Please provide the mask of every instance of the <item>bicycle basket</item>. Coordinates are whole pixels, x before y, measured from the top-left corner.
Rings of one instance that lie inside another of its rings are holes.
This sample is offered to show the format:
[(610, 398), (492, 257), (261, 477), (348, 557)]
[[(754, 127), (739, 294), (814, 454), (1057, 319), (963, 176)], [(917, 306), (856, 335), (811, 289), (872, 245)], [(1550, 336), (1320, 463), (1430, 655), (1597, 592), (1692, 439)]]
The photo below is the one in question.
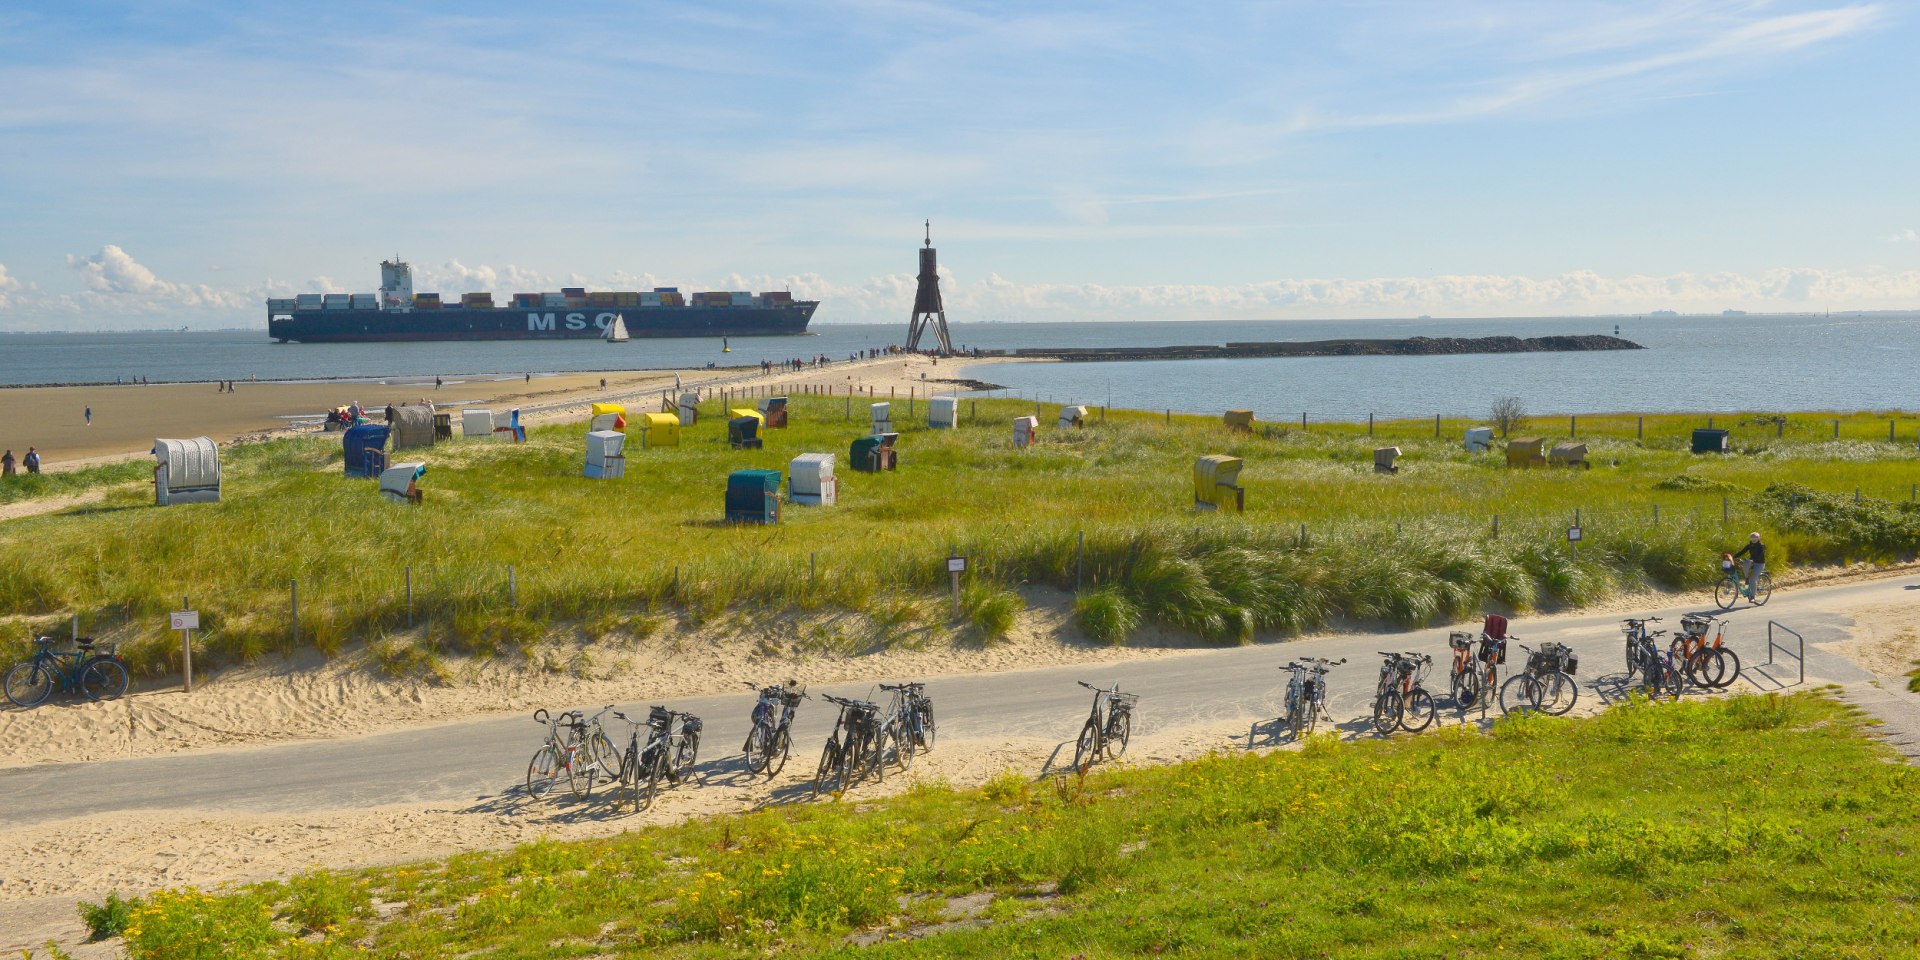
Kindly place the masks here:
[(654, 707), (650, 709), (647, 721), (649, 725), (664, 725), (670, 722), (671, 718), (671, 713), (665, 707)]
[(1117, 713), (1129, 713), (1136, 704), (1139, 698), (1137, 694), (1118, 693), (1110, 695), (1110, 711)]
[(1703, 637), (1708, 633), (1712, 622), (1710, 618), (1693, 615), (1689, 614), (1681, 618), (1681, 626), (1684, 632), (1691, 637)]
[(1461, 632), (1450, 632), (1448, 638), (1450, 648), (1456, 650), (1467, 650), (1471, 645), (1474, 638), (1471, 633)]
[(703, 723), (700, 718), (692, 716), (685, 716), (682, 721), (682, 731), (685, 733), (697, 733), (703, 730)]
[(1502, 666), (1506, 663), (1507, 651), (1507, 641), (1503, 639), (1489, 639), (1483, 645), (1480, 652), (1480, 659), (1484, 662)]
[(1543, 673), (1552, 671), (1555, 667), (1555, 658), (1545, 650), (1539, 650), (1529, 654), (1526, 666), (1527, 673)]
[(1570, 676), (1577, 675), (1578, 669), (1579, 659), (1578, 655), (1568, 650), (1564, 657), (1561, 668), (1563, 672)]

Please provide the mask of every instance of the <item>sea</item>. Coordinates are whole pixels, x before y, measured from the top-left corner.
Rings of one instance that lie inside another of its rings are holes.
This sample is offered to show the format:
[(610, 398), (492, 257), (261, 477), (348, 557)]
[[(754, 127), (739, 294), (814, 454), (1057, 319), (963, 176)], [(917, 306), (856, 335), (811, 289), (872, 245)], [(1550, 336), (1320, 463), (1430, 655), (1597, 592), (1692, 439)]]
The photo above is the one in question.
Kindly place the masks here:
[[(1241, 359), (1022, 364), (957, 363), (954, 375), (998, 385), (994, 392), (1059, 402), (1192, 412), (1250, 408), (1263, 420), (1342, 420), (1481, 415), (1495, 398), (1515, 395), (1532, 411), (1561, 413), (1691, 411), (1920, 410), (1920, 312), (1860, 314), (1298, 321), (956, 322), (951, 326), (955, 346), (993, 350), (1074, 346), (1164, 346), (1271, 340), (1618, 333), (1646, 350), (1566, 353)], [(817, 324), (807, 337), (733, 338), (728, 354), (714, 338), (648, 339), (615, 345), (593, 340), (358, 344), (276, 344), (261, 330), (112, 333), (17, 334), (0, 336), (0, 385), (100, 383), (143, 377), (155, 382), (231, 379), (408, 381), (607, 370), (722, 367), (821, 355), (837, 359), (902, 341), (906, 323), (893, 324)]]

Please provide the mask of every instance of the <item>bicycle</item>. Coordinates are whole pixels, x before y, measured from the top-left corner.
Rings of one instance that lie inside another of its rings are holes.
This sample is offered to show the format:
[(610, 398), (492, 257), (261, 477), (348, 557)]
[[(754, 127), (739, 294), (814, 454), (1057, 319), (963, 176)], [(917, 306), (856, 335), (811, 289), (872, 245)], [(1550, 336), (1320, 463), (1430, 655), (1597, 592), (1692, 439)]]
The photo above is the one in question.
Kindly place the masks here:
[(1642, 674), (1655, 652), (1653, 637), (1664, 634), (1665, 630), (1649, 633), (1647, 624), (1662, 622), (1660, 617), (1629, 618), (1622, 621), (1622, 629), (1626, 639), (1624, 659), (1626, 675), (1630, 677)]
[(884, 780), (885, 765), (877, 761), (886, 733), (879, 720), (879, 707), (872, 702), (823, 694), (824, 699), (839, 706), (840, 711), (823, 751), (814, 779), (813, 792), (816, 797), (831, 793), (838, 794), (870, 772)]
[(1325, 676), (1333, 666), (1345, 664), (1345, 658), (1337, 661), (1322, 658), (1306, 658), (1286, 664), (1282, 669), (1290, 671), (1283, 715), (1275, 722), (1285, 726), (1296, 741), (1311, 733), (1321, 718), (1333, 722), (1325, 707), (1326, 691)]
[(1504, 664), (1508, 639), (1506, 617), (1489, 613), (1478, 637), (1464, 632), (1450, 632), (1449, 641), (1452, 657), (1449, 680), (1449, 694), (1462, 713), (1478, 704), (1484, 712), (1488, 702), (1498, 688), (1498, 666)]
[(1139, 695), (1121, 693), (1117, 681), (1109, 688), (1103, 688), (1078, 680), (1079, 686), (1095, 692), (1090, 714), (1076, 742), (1074, 769), (1083, 774), (1103, 756), (1110, 760), (1124, 754), (1130, 741), (1132, 714)]
[(1716, 585), (1714, 595), (1716, 605), (1723, 611), (1732, 609), (1743, 594), (1753, 606), (1764, 606), (1770, 598), (1773, 587), (1770, 573), (1762, 572), (1749, 583), (1743, 582), (1743, 573), (1751, 570), (1751, 561), (1743, 560), (1736, 564), (1730, 554), (1723, 554), (1721, 561), (1723, 576)]
[(580, 792), (573, 785), (576, 769), (575, 756), (578, 750), (571, 733), (580, 722), (578, 711), (567, 711), (553, 717), (544, 707), (533, 713), (534, 722), (545, 724), (548, 728), (546, 739), (530, 761), (525, 782), (528, 795), (536, 799), (544, 798), (563, 774), (568, 778), (570, 787), (578, 797)]
[(54, 652), (51, 648), (56, 641), (45, 636), (34, 639), (36, 650), (29, 658), (13, 666), (5, 676), (4, 687), (6, 698), (22, 709), (30, 709), (46, 701), (57, 686), (63, 694), (79, 693), (94, 702), (117, 699), (128, 687), (128, 673), (114, 643), (99, 644), (92, 638), (78, 638), (73, 641), (76, 648), (74, 652)]
[(1564, 644), (1548, 642), (1541, 645), (1537, 650), (1520, 645), (1528, 654), (1524, 670), (1507, 680), (1501, 687), (1499, 693), (1503, 715), (1522, 710), (1532, 710), (1556, 716), (1566, 714), (1578, 699), (1578, 687), (1574, 677), (1578, 667), (1578, 656)]
[[(1681, 632), (1675, 635), (1670, 651), (1681, 665), (1688, 679), (1703, 688), (1722, 689), (1732, 685), (1740, 676), (1741, 666), (1737, 654), (1723, 645), (1726, 620), (1697, 614), (1689, 614), (1681, 618)], [(1714, 635), (1708, 640), (1709, 631)]]
[(911, 766), (916, 753), (930, 750), (937, 736), (931, 700), (924, 695), (925, 684), (916, 682), (901, 684), (880, 684), (879, 689), (892, 693), (893, 697), (888, 706), (886, 723), (894, 748), (894, 761), (903, 771)]
[[(791, 748), (791, 726), (800, 702), (809, 697), (797, 681), (790, 680), (785, 684), (776, 684), (761, 688), (752, 713), (752, 727), (743, 748), (748, 766), (752, 772), (765, 774), (770, 780), (784, 768)], [(755, 684), (747, 683), (748, 688), (754, 688)]]
[(1411, 652), (1400, 653), (1377, 651), (1383, 658), (1373, 709), (1373, 726), (1380, 735), (1388, 735), (1397, 727), (1411, 733), (1421, 732), (1436, 719), (1437, 714), (1434, 699), (1421, 684), (1432, 662), (1432, 656)]
[[(635, 812), (649, 808), (657, 796), (663, 780), (678, 784), (688, 780), (697, 761), (698, 746), (703, 724), (698, 716), (654, 705), (644, 722), (637, 722), (617, 711), (613, 715), (629, 724), (629, 739), (620, 763), (620, 804)], [(639, 737), (641, 728), (649, 731), (644, 745)], [(673, 729), (676, 719), (680, 725), (678, 730)]]

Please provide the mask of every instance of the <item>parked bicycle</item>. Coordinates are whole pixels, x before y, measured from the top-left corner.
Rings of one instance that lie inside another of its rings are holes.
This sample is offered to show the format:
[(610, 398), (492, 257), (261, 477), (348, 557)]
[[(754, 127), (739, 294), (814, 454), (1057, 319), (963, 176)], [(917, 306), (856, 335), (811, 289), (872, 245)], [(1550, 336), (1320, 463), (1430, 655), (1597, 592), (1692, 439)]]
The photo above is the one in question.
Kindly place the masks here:
[(1721, 560), (1722, 576), (1715, 588), (1714, 595), (1716, 604), (1722, 611), (1732, 609), (1743, 595), (1753, 606), (1764, 606), (1770, 598), (1773, 588), (1770, 574), (1764, 571), (1749, 579), (1745, 575), (1751, 568), (1752, 562), (1747, 560), (1735, 561), (1731, 554), (1722, 554)]
[(841, 708), (835, 725), (824, 748), (816, 773), (813, 789), (815, 796), (841, 792), (868, 775), (884, 779), (886, 765), (883, 759), (889, 736), (880, 719), (880, 708), (873, 702), (822, 694), (823, 698)]
[(914, 682), (901, 684), (880, 684), (878, 688), (893, 695), (886, 711), (885, 724), (895, 748), (892, 759), (903, 770), (910, 767), (916, 753), (930, 751), (937, 737), (937, 732), (931, 699), (925, 696), (925, 683)]
[(1689, 680), (1703, 688), (1722, 689), (1732, 685), (1740, 676), (1741, 666), (1737, 654), (1723, 644), (1726, 620), (1697, 614), (1689, 614), (1681, 618), (1681, 630), (1672, 640), (1671, 651)]
[(1331, 723), (1332, 719), (1326, 708), (1326, 675), (1332, 667), (1347, 662), (1344, 658), (1336, 661), (1324, 658), (1304, 658), (1288, 663), (1283, 669), (1290, 672), (1283, 714), (1276, 722), (1285, 726), (1296, 741), (1313, 732), (1319, 719), (1324, 718)]
[(1626, 675), (1630, 677), (1641, 676), (1657, 652), (1653, 637), (1664, 635), (1665, 631), (1649, 631), (1649, 624), (1661, 622), (1659, 617), (1629, 618), (1622, 621), (1622, 629), (1626, 639), (1624, 659)]
[(1096, 762), (1103, 758), (1116, 759), (1125, 753), (1131, 736), (1131, 718), (1138, 701), (1138, 695), (1121, 693), (1117, 681), (1109, 688), (1103, 688), (1081, 681), (1076, 681), (1084, 688), (1093, 691), (1094, 697), (1090, 714), (1076, 742), (1074, 768), (1083, 774)]
[[(785, 683), (758, 688), (759, 695), (752, 712), (752, 727), (743, 748), (749, 769), (772, 778), (784, 769), (791, 747), (791, 725), (801, 701), (809, 697), (798, 681), (790, 680)], [(754, 688), (755, 684), (747, 683), (747, 687)]]
[(57, 687), (65, 694), (77, 693), (92, 701), (112, 700), (122, 695), (128, 686), (128, 673), (114, 643), (97, 643), (93, 638), (74, 639), (75, 650), (71, 652), (55, 652), (51, 648), (56, 641), (49, 637), (38, 637), (33, 642), (36, 648), (32, 656), (9, 669), (4, 681), (5, 696), (14, 704), (24, 709), (36, 707), (47, 700)]
[(528, 795), (537, 799), (548, 795), (561, 777), (566, 777), (575, 795), (580, 796), (580, 790), (574, 786), (577, 771), (584, 768), (585, 760), (577, 757), (579, 750), (573, 731), (580, 722), (580, 715), (575, 711), (566, 711), (558, 715), (551, 715), (544, 707), (534, 711), (533, 720), (548, 727), (545, 740), (529, 763), (525, 782)]
[(1489, 614), (1478, 637), (1464, 632), (1449, 633), (1449, 646), (1452, 652), (1449, 682), (1449, 693), (1457, 708), (1463, 712), (1477, 706), (1484, 712), (1498, 688), (1498, 667), (1504, 664), (1509, 640), (1506, 617)]
[(1376, 651), (1383, 657), (1373, 710), (1373, 726), (1382, 735), (1389, 734), (1397, 727), (1408, 732), (1421, 732), (1437, 718), (1435, 699), (1424, 688), (1422, 682), (1432, 663), (1432, 656), (1423, 653)]
[(1524, 670), (1510, 678), (1501, 686), (1499, 694), (1503, 714), (1523, 710), (1537, 711), (1557, 716), (1567, 713), (1577, 701), (1579, 687), (1574, 679), (1578, 666), (1578, 656), (1564, 644), (1548, 642), (1535, 649), (1520, 645), (1528, 654)]
[[(703, 722), (695, 715), (654, 705), (644, 722), (637, 722), (617, 711), (613, 715), (629, 724), (628, 743), (621, 757), (618, 779), (620, 791), (618, 804), (634, 812), (650, 807), (664, 782), (685, 783), (690, 779), (695, 768)], [(641, 739), (641, 730), (646, 730), (645, 740)]]

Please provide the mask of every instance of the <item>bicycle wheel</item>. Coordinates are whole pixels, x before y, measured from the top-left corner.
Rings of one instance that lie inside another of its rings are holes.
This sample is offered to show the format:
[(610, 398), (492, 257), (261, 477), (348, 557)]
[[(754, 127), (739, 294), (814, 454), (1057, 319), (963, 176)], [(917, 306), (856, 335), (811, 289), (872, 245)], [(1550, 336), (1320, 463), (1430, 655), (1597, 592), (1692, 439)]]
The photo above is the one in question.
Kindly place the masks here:
[(1417, 733), (1427, 728), (1436, 718), (1436, 706), (1433, 696), (1422, 688), (1416, 686), (1403, 697), (1399, 720), (1400, 728), (1411, 733)]
[(773, 733), (773, 744), (769, 750), (765, 773), (771, 779), (782, 771), (789, 755), (791, 744), (789, 730), (785, 727), (779, 727)]
[(1728, 647), (1710, 648), (1720, 663), (1717, 674), (1719, 680), (1715, 685), (1715, 689), (1724, 689), (1730, 686), (1738, 680), (1741, 674), (1741, 665), (1737, 654)]
[(700, 734), (696, 731), (682, 736), (677, 746), (673, 760), (672, 778), (675, 783), (685, 783), (690, 780), (696, 767)]
[(1377, 695), (1373, 710), (1372, 722), (1376, 733), (1384, 736), (1389, 734), (1398, 726), (1400, 718), (1400, 706), (1398, 694), (1391, 690), (1384, 690)]
[(5, 679), (5, 694), (10, 701), (23, 709), (37, 706), (50, 696), (54, 686), (54, 678), (51, 670), (45, 668), (37, 661), (30, 660), (16, 665), (10, 669)]
[(631, 812), (637, 812), (640, 808), (640, 782), (642, 773), (639, 755), (635, 744), (630, 743), (622, 758), (617, 805)]
[(1684, 680), (1674, 665), (1664, 659), (1657, 659), (1651, 667), (1652, 677), (1648, 685), (1649, 696), (1656, 700), (1663, 699), (1672, 700), (1678, 698)]
[(604, 774), (604, 778), (610, 783), (619, 780), (621, 769), (621, 753), (603, 732), (596, 732), (589, 742), (589, 750), (592, 766), (589, 772), (597, 778)]
[(1773, 588), (1770, 574), (1763, 573), (1755, 579), (1751, 600), (1754, 606), (1764, 606), (1770, 598)]
[(773, 733), (766, 724), (756, 723), (749, 733), (745, 748), (745, 759), (748, 769), (755, 774), (765, 774), (772, 758)]
[(1535, 709), (1534, 691), (1528, 684), (1529, 674), (1521, 673), (1511, 677), (1500, 687), (1498, 697), (1503, 715)]
[(913, 735), (904, 723), (891, 725), (886, 735), (892, 742), (892, 761), (903, 773), (912, 767), (916, 751)]
[(1538, 687), (1540, 694), (1538, 708), (1549, 715), (1558, 716), (1566, 714), (1577, 702), (1579, 692), (1577, 681), (1571, 676), (1563, 672), (1557, 671), (1540, 680)]
[(1624, 659), (1625, 668), (1624, 672), (1625, 676), (1632, 677), (1638, 675), (1640, 671), (1638, 645), (1633, 639), (1626, 640)]
[(1290, 697), (1283, 717), (1277, 722), (1284, 724), (1291, 738), (1296, 741), (1300, 740), (1305, 734), (1311, 709), (1309, 696), (1302, 692)]
[(1094, 719), (1088, 718), (1077, 740), (1073, 767), (1083, 774), (1090, 768), (1091, 764), (1099, 759), (1098, 755), (1100, 748), (1100, 728)]
[(1721, 579), (1715, 588), (1714, 599), (1718, 608), (1723, 611), (1731, 610), (1741, 597), (1743, 591), (1736, 577), (1729, 576)]
[(1684, 661), (1684, 672), (1688, 680), (1700, 687), (1712, 689), (1721, 688), (1727, 662), (1711, 647), (1701, 647), (1694, 650)]
[(667, 764), (668, 760), (666, 743), (662, 742), (653, 746), (643, 764), (645, 771), (644, 779), (638, 784), (639, 794), (637, 809), (649, 809), (659, 793), (662, 781), (668, 777)]
[(1123, 712), (1110, 717), (1105, 739), (1105, 755), (1110, 759), (1116, 759), (1125, 754), (1130, 741), (1131, 725), (1131, 714)]
[(920, 748), (929, 751), (933, 749), (937, 739), (937, 727), (933, 707), (930, 701), (922, 701), (916, 706), (917, 726), (917, 734)]
[(561, 749), (561, 763), (567, 778), (570, 791), (575, 797), (583, 800), (590, 798), (595, 779), (596, 769), (588, 755), (585, 744), (571, 744)]
[(79, 680), (80, 691), (90, 700), (97, 701), (117, 699), (124, 692), (128, 684), (128, 675), (123, 665), (115, 660), (100, 657), (83, 666)]
[(558, 777), (558, 760), (556, 752), (550, 744), (539, 749), (533, 756), (529, 764), (526, 780), (526, 788), (529, 796), (536, 799), (544, 798), (552, 789)]
[(813, 786), (813, 793), (816, 798), (826, 794), (839, 792), (842, 778), (843, 760), (839, 743), (833, 739), (829, 739), (825, 746), (817, 768)]

